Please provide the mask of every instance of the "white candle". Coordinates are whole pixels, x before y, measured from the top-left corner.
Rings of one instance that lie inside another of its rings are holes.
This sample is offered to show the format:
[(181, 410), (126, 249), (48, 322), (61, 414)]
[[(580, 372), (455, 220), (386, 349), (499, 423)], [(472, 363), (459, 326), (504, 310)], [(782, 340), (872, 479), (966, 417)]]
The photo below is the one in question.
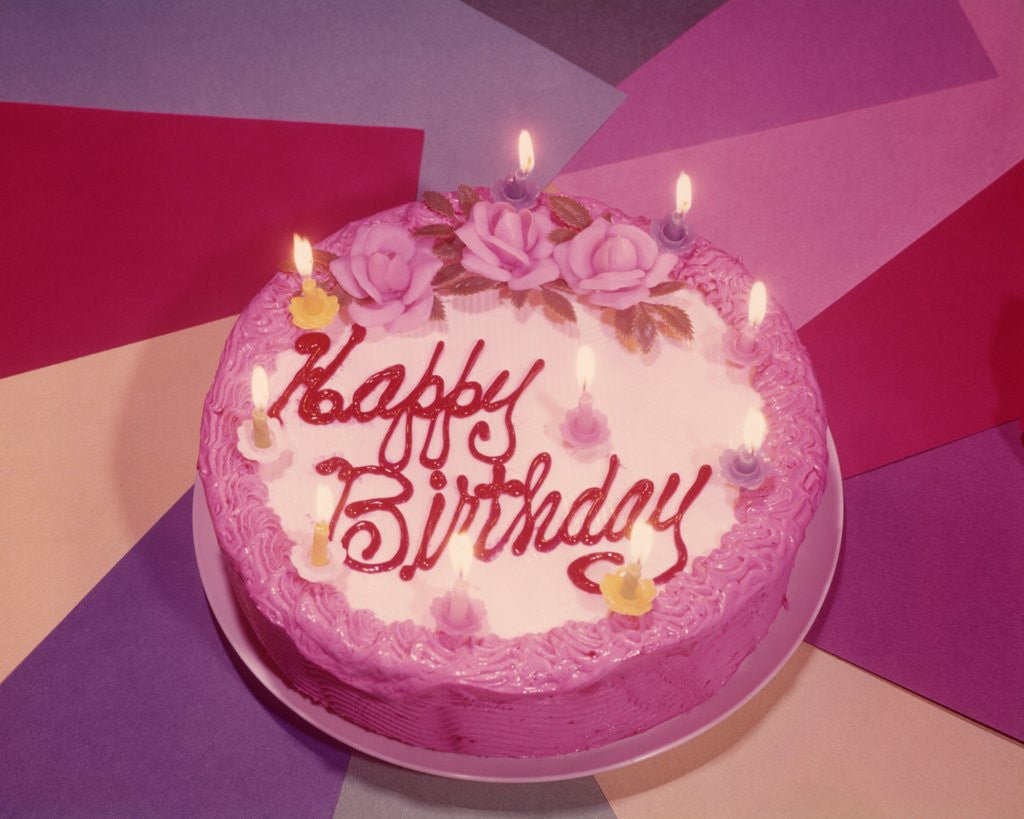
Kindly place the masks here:
[(311, 559), (311, 565), (319, 567), (326, 566), (329, 561), (328, 549), (329, 525), (328, 521), (331, 515), (334, 502), (331, 491), (326, 485), (321, 483), (317, 485), (316, 494), (316, 521), (314, 528)]
[(266, 449), (270, 447), (272, 443), (266, 410), (266, 406), (269, 400), (269, 389), (267, 373), (262, 366), (256, 365), (253, 369), (251, 379), (251, 394), (253, 406), (251, 415), (253, 424), (253, 442), (257, 448)]
[(763, 282), (757, 280), (751, 288), (748, 300), (748, 321), (739, 338), (739, 349), (745, 353), (751, 353), (755, 348), (755, 338), (757, 329), (766, 314), (767, 304), (767, 297), (766, 288)]

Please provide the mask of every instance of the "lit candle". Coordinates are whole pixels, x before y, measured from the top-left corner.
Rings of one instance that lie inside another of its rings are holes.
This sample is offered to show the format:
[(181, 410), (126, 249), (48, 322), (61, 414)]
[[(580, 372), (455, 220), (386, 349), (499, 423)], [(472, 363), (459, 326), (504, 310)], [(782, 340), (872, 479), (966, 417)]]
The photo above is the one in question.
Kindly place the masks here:
[(767, 307), (767, 299), (766, 288), (763, 282), (757, 280), (751, 288), (748, 301), (748, 321), (737, 342), (739, 349), (746, 354), (754, 351), (756, 346), (755, 337), (757, 328), (765, 316)]
[(452, 536), (447, 546), (451, 562), (456, 574), (456, 579), (451, 589), (444, 595), (435, 599), (431, 606), (431, 612), (437, 622), (439, 631), (452, 636), (464, 637), (472, 634), (480, 629), (486, 616), (486, 608), (483, 602), (470, 598), (467, 578), (472, 565), (474, 545), (472, 539), (465, 533), (460, 532)]
[(685, 172), (681, 172), (677, 179), (675, 189), (675, 209), (666, 217), (652, 226), (652, 232), (662, 249), (676, 253), (688, 249), (694, 240), (695, 236), (686, 224), (686, 216), (692, 205), (693, 192), (691, 179)]
[(325, 290), (318, 286), (312, 275), (313, 269), (313, 254), (310, 242), (297, 234), (293, 234), (293, 257), (295, 266), (302, 279), (301, 295), (292, 298), (289, 304), (289, 310), (292, 315), (294, 324), (302, 329), (320, 329), (328, 325), (337, 313), (339, 308), (337, 296), (327, 294)]
[(302, 290), (303, 306), (307, 312), (316, 312), (319, 306), (316, 293), (317, 287), (316, 283), (312, 276), (313, 266), (313, 257), (311, 243), (306, 239), (297, 234), (293, 234), (293, 260), (302, 280)]
[(537, 188), (527, 183), (527, 178), (534, 168), (535, 164), (535, 155), (531, 135), (527, 130), (522, 130), (519, 135), (518, 142), (518, 169), (508, 177), (498, 181), (492, 189), (498, 199), (508, 202), (518, 209), (529, 207), (536, 200)]
[(649, 523), (639, 521), (633, 524), (630, 539), (630, 562), (623, 568), (605, 575), (599, 584), (603, 596), (609, 608), (615, 613), (638, 616), (650, 611), (656, 590), (653, 580), (642, 578), (642, 566), (649, 558), (653, 548), (653, 530)]
[(620, 594), (627, 599), (635, 599), (638, 594), (642, 568), (642, 564), (648, 559), (653, 548), (653, 531), (649, 524), (644, 522), (637, 522), (633, 527), (630, 543), (631, 562), (626, 565), (625, 572), (620, 589)]
[(761, 411), (752, 407), (747, 410), (743, 431), (743, 445), (736, 450), (726, 450), (721, 457), (720, 464), (723, 477), (732, 484), (746, 488), (756, 488), (767, 478), (767, 465), (760, 451), (767, 433), (767, 422)]
[(253, 431), (253, 441), (256, 448), (267, 449), (272, 445), (272, 441), (266, 409), (269, 398), (269, 388), (266, 370), (261, 365), (256, 365), (253, 369), (251, 379), (251, 393), (253, 405), (252, 413)]
[(322, 567), (328, 565), (329, 561), (328, 548), (329, 526), (328, 522), (334, 503), (330, 489), (324, 484), (318, 484), (316, 492), (316, 522), (314, 526), (310, 562), (313, 567)]
[(593, 399), (588, 388), (592, 384), (596, 369), (596, 361), (593, 349), (585, 345), (579, 348), (577, 356), (577, 379), (581, 390), (581, 394), (576, 408), (568, 410), (562, 423), (559, 428), (565, 443), (575, 449), (589, 449), (604, 443), (610, 435), (606, 416), (593, 408)]

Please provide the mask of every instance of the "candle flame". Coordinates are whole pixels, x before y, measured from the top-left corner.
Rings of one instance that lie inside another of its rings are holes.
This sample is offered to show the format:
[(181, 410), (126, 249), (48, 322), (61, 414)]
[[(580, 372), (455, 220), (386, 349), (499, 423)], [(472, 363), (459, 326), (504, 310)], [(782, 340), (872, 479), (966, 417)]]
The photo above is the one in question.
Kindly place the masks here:
[(464, 579), (468, 576), (473, 558), (473, 540), (464, 532), (460, 532), (453, 535), (449, 542), (448, 547), (451, 562), (459, 578)]
[(639, 521), (633, 524), (630, 536), (630, 545), (631, 561), (641, 565), (646, 562), (649, 558), (653, 549), (653, 542), (654, 532), (649, 523)]
[(528, 174), (533, 170), (535, 163), (535, 158), (532, 140), (530, 133), (524, 129), (519, 133), (518, 142), (519, 168), (524, 175)]
[(584, 345), (579, 348), (577, 359), (577, 379), (581, 390), (586, 390), (592, 383), (595, 375), (596, 367), (596, 361), (594, 353), (591, 347)]
[(325, 484), (321, 483), (317, 485), (316, 494), (316, 516), (318, 522), (325, 522), (330, 518), (334, 504), (334, 500), (330, 488)]
[(293, 234), (293, 256), (295, 265), (297, 270), (304, 278), (311, 276), (313, 267), (313, 259), (312, 248), (310, 242), (297, 234)]
[(748, 309), (748, 319), (752, 328), (756, 328), (763, 319), (766, 313), (767, 305), (767, 298), (766, 287), (762, 281), (755, 282), (750, 291)]
[(254, 407), (264, 409), (269, 401), (269, 389), (267, 372), (262, 366), (256, 365), (253, 369), (251, 379), (251, 394)]
[(745, 446), (750, 452), (754, 452), (761, 447), (766, 436), (767, 430), (767, 425), (766, 420), (760, 410), (752, 407), (748, 409), (744, 426), (743, 435), (743, 441)]
[(686, 216), (692, 205), (692, 183), (690, 178), (685, 172), (681, 172), (676, 182), (675, 195), (675, 212), (681, 216)]

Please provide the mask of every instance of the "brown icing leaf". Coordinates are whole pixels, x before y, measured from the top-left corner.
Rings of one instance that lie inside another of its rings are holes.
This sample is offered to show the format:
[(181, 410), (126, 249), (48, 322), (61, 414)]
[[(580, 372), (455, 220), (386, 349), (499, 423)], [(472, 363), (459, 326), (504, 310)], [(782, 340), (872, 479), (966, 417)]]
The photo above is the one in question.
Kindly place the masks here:
[(459, 186), (457, 193), (460, 208), (464, 219), (468, 220), (471, 211), (474, 205), (480, 201), (480, 197), (475, 189), (464, 184)]
[(645, 311), (651, 313), (661, 333), (666, 336), (675, 340), (693, 340), (693, 326), (690, 318), (684, 309), (673, 305), (653, 304), (644, 304)]
[(549, 232), (548, 237), (550, 241), (556, 244), (560, 244), (570, 240), (580, 232), (579, 228), (567, 227), (558, 227)]
[(446, 310), (443, 302), (439, 297), (435, 296), (429, 318), (432, 321), (443, 321), (446, 317)]
[(443, 223), (435, 223), (433, 224), (424, 225), (413, 230), (411, 235), (418, 236), (433, 236), (437, 237), (454, 235), (454, 226)]
[(466, 272), (459, 262), (449, 262), (441, 267), (435, 274), (433, 278), (432, 283), (435, 288), (443, 286)]
[(592, 219), (589, 213), (583, 205), (571, 197), (563, 195), (553, 195), (548, 198), (549, 206), (556, 221), (565, 226), (582, 230), (591, 224)]
[(661, 296), (670, 294), (686, 288), (687, 286), (684, 282), (676, 280), (669, 280), (661, 283), (651, 288), (651, 296)]
[(465, 245), (456, 235), (452, 234), (451, 236), (439, 238), (435, 243), (432, 250), (435, 255), (447, 262), (459, 261), (462, 255), (462, 251)]
[(482, 276), (474, 275), (467, 275), (466, 277), (456, 280), (445, 286), (444, 292), (456, 295), (468, 295), (496, 288), (501, 284), (496, 281)]
[(634, 324), (634, 335), (641, 350), (645, 353), (650, 352), (657, 336), (657, 327), (649, 312), (644, 304), (639, 304), (634, 308), (636, 311), (636, 318)]
[(564, 296), (553, 290), (541, 287), (539, 293), (545, 312), (552, 321), (576, 323), (576, 314), (572, 303)]
[(447, 197), (443, 194), (436, 191), (426, 191), (423, 195), (423, 203), (430, 209), (437, 213), (455, 221), (456, 217), (453, 207)]
[(521, 309), (527, 302), (530, 291), (524, 290), (514, 290), (508, 289), (508, 296), (513, 304), (517, 309)]

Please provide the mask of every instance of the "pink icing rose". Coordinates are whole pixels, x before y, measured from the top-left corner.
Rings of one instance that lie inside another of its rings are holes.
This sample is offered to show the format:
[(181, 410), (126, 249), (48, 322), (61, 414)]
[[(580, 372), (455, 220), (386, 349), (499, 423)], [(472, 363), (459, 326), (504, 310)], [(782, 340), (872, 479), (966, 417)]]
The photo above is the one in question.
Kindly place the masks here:
[(552, 258), (554, 246), (547, 236), (554, 227), (548, 216), (528, 210), (517, 210), (506, 202), (493, 203), (481, 201), (475, 204), (465, 225), (455, 231), (466, 246), (462, 259), (462, 266), (467, 270), (490, 279), (507, 283), (511, 290), (525, 290), (538, 287), (557, 278), (559, 269)]
[(649, 297), (651, 288), (667, 279), (677, 260), (674, 254), (661, 252), (653, 237), (636, 226), (625, 224), (613, 224), (599, 217), (569, 241), (555, 246), (554, 257), (567, 284), (577, 293), (588, 298), (591, 304), (619, 309), (628, 308)]
[(404, 228), (384, 223), (358, 227), (350, 253), (331, 262), (329, 269), (343, 289), (357, 301), (349, 305), (349, 314), (353, 321), (366, 327), (383, 325), (387, 330), (396, 332), (416, 328), (428, 319), (433, 303), (432, 279), (442, 263), (427, 247), (420, 245)]

